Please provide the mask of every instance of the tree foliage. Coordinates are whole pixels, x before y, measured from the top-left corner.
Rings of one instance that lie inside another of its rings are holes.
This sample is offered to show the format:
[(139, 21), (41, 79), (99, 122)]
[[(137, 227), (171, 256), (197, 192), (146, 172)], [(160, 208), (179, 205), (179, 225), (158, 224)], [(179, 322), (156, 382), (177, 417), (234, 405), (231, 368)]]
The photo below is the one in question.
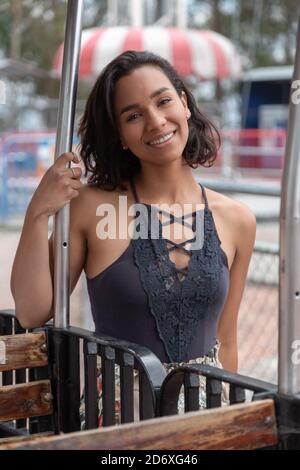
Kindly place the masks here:
[[(212, 29), (232, 39), (238, 46), (247, 65), (251, 67), (292, 64), (294, 60), (296, 41), (297, 26), (300, 10), (300, 0), (194, 0), (190, 5), (190, 18), (194, 27), (198, 27)], [(207, 15), (201, 15), (206, 19), (200, 24), (195, 21), (197, 10), (207, 11)]]

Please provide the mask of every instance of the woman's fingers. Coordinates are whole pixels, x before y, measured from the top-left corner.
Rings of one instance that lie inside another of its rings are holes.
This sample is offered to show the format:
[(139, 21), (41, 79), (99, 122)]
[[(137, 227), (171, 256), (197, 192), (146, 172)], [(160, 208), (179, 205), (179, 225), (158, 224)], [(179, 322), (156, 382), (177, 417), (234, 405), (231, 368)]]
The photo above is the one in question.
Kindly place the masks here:
[(80, 159), (75, 153), (71, 152), (66, 152), (59, 156), (55, 161), (54, 165), (58, 168), (66, 168), (69, 163), (71, 162), (78, 163), (80, 162)]
[(73, 189), (80, 190), (80, 189), (83, 185), (80, 180), (74, 179), (72, 179), (71, 184), (71, 186)]
[[(53, 166), (56, 170), (58, 170), (60, 174), (66, 174), (73, 179), (80, 179), (82, 172), (81, 168), (77, 166), (70, 166), (70, 163), (75, 162), (73, 163), (78, 163), (81, 161), (77, 155), (73, 152), (68, 152), (59, 156), (56, 160)], [(66, 172), (62, 171), (60, 170), (65, 170)]]
[(82, 160), (81, 159), (76, 152), (71, 151), (70, 153), (73, 154), (74, 157), (72, 161), (75, 163), (78, 163)]
[(80, 179), (82, 172), (81, 168), (77, 167), (72, 167), (68, 169), (68, 174), (70, 174), (71, 178), (74, 179)]
[(78, 166), (71, 167), (71, 162), (79, 163), (79, 158), (69, 151), (59, 156), (51, 167), (47, 170), (34, 194), (31, 202), (31, 206), (34, 207), (34, 211), (39, 214), (53, 215), (54, 214), (74, 198), (79, 196), (82, 185), (80, 178), (82, 174), (82, 169)]

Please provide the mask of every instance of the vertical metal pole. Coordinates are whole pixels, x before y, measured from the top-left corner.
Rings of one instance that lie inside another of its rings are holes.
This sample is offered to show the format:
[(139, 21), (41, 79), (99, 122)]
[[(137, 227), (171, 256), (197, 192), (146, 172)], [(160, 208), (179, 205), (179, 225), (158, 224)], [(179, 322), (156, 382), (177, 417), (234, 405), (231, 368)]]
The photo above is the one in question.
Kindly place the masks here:
[(234, 11), (232, 18), (231, 31), (231, 37), (232, 41), (238, 49), (239, 51), (240, 47), (240, 40), (241, 20), (241, 4), (240, 0), (235, 0)]
[[(300, 392), (300, 273), (300, 131), (300, 107), (291, 94), (289, 112), (288, 131), (282, 187), (280, 218), (280, 269), (279, 304), (279, 364), (278, 368), (279, 384), (279, 392), (289, 394), (294, 394)], [(299, 19), (296, 54), (293, 80), (300, 80), (300, 17)]]
[(177, 0), (177, 4), (176, 8), (177, 12), (176, 14), (177, 20), (177, 27), (180, 28), (184, 29), (187, 28), (188, 21), (187, 6), (187, 0)]
[(5, 145), (3, 144), (2, 150), (0, 147), (0, 223), (4, 223), (8, 221), (7, 220), (9, 213), (9, 206), (8, 193), (9, 189), (8, 182), (8, 158), (7, 153), (5, 150)]
[(107, 11), (108, 21), (109, 25), (118, 25), (118, 0), (108, 0), (107, 5)]
[[(60, 155), (71, 150), (73, 133), (76, 98), (78, 70), (80, 51), (83, 5), (83, 0), (68, 0), (63, 62), (59, 101), (57, 132), (55, 154), (56, 158)], [(70, 215), (69, 210), (69, 203), (55, 215), (54, 236), (54, 322), (55, 327), (62, 328), (68, 326), (69, 322), (69, 219)]]
[(131, 26), (134, 27), (142, 27), (144, 23), (144, 2), (140, 0), (130, 0), (130, 8)]
[(256, 62), (257, 51), (258, 45), (258, 41), (261, 28), (261, 23), (263, 14), (264, 6), (264, 0), (261, 0), (258, 2), (253, 3), (253, 9), (252, 32), (251, 44), (250, 53), (250, 59), (253, 67), (255, 66)]

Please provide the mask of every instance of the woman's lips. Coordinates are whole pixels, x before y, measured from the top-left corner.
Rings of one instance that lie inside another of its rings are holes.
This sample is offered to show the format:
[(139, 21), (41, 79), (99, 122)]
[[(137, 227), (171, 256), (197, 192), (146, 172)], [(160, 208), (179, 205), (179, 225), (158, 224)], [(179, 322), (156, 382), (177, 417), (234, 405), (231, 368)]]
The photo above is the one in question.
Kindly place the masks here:
[(168, 139), (161, 141), (163, 142), (156, 142), (156, 140), (158, 141), (162, 139), (154, 139), (146, 144), (150, 145), (152, 147), (162, 147), (166, 145), (172, 141), (175, 135), (176, 131), (172, 131), (172, 132), (165, 134), (164, 138), (168, 137), (166, 138)]

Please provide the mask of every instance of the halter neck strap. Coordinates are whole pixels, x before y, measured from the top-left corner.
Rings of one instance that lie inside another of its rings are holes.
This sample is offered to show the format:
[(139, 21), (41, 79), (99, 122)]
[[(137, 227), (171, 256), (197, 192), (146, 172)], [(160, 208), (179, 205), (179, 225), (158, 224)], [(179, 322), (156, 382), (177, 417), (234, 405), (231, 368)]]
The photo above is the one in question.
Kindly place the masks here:
[(203, 199), (204, 199), (205, 208), (208, 209), (208, 202), (206, 192), (204, 187), (200, 182), (199, 185), (201, 187)]
[(140, 203), (138, 195), (136, 189), (133, 179), (134, 178), (130, 178), (130, 183), (133, 194), (134, 195), (135, 203)]

